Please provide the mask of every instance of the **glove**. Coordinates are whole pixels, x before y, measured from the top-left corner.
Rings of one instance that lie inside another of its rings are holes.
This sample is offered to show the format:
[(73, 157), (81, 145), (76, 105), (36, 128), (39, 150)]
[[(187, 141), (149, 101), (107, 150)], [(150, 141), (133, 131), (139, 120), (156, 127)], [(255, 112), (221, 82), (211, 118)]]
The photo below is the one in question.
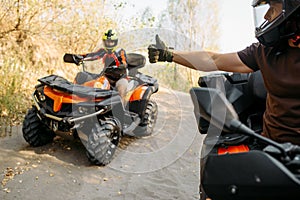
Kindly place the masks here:
[(151, 63), (155, 63), (159, 61), (165, 61), (172, 62), (173, 58), (173, 54), (166, 45), (163, 41), (162, 42), (158, 35), (156, 35), (156, 44), (152, 44), (148, 46), (148, 52), (149, 62)]

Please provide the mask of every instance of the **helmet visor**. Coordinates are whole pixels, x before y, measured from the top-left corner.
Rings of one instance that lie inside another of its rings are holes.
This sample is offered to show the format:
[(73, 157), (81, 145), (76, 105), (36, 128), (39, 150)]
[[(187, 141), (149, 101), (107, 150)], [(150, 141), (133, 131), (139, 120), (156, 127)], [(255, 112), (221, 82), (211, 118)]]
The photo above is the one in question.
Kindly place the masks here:
[(283, 14), (283, 2), (279, 0), (275, 1), (260, 1), (255, 5), (254, 6), (254, 21), (256, 29), (262, 30), (263, 29), (274, 22), (277, 19)]
[(113, 48), (117, 46), (117, 42), (119, 41), (115, 40), (107, 39), (108, 40), (103, 40), (104, 46), (107, 48)]

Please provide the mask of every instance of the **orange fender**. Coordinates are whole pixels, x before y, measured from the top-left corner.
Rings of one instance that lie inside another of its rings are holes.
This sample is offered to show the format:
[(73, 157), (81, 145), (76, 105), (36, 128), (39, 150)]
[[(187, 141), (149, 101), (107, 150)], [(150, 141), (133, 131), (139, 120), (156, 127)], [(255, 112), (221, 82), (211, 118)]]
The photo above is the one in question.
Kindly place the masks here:
[(143, 97), (143, 96), (148, 88), (147, 86), (140, 86), (136, 88), (131, 95), (129, 99), (130, 102), (133, 101), (141, 100)]
[(103, 99), (101, 98), (96, 98), (98, 99), (92, 98), (88, 98), (80, 97), (76, 95), (73, 95), (62, 92), (51, 88), (47, 86), (45, 86), (44, 90), (44, 94), (50, 98), (54, 101), (53, 106), (53, 110), (54, 112), (58, 112), (60, 110), (63, 103), (68, 103), (72, 104), (77, 103), (89, 101), (100, 101)]

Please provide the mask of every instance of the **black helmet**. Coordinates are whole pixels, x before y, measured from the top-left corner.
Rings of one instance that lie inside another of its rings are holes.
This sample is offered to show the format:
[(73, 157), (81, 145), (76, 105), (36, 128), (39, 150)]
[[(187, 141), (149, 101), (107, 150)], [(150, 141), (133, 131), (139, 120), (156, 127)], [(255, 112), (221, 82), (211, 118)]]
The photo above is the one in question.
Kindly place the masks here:
[(103, 43), (106, 49), (111, 50), (112, 50), (116, 47), (118, 43), (118, 39), (117, 34), (114, 30), (110, 29), (108, 29), (103, 35), (102, 37)]
[(299, 21), (298, 23), (299, 14), (300, 0), (253, 0), (252, 5), (254, 9), (254, 16), (256, 29), (255, 31), (255, 35), (259, 42), (266, 46), (275, 46), (279, 44), (283, 39), (287, 39), (292, 37), (299, 33)]

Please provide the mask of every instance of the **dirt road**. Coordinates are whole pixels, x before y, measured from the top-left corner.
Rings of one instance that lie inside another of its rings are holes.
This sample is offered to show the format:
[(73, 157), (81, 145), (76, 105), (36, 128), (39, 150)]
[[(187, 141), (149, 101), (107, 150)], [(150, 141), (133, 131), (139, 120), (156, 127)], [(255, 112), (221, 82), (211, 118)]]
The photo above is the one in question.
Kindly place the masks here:
[(36, 148), (28, 146), (22, 136), (21, 127), (14, 127), (11, 135), (0, 139), (0, 179), (1, 183), (0, 200), (16, 199), (29, 200), (35, 199), (52, 200), (86, 200), (101, 200), (122, 199), (127, 200), (178, 199), (183, 200), (198, 199), (199, 171), (199, 152), (202, 140), (202, 136), (197, 132), (196, 121), (193, 114), (193, 106), (189, 95), (161, 88), (158, 94), (152, 95), (159, 105), (159, 113), (154, 135), (143, 138), (138, 138), (123, 137), (114, 159), (108, 166), (102, 167), (90, 165), (85, 154), (85, 150), (80, 141), (70, 141), (57, 137), (54, 142), (45, 146)]

